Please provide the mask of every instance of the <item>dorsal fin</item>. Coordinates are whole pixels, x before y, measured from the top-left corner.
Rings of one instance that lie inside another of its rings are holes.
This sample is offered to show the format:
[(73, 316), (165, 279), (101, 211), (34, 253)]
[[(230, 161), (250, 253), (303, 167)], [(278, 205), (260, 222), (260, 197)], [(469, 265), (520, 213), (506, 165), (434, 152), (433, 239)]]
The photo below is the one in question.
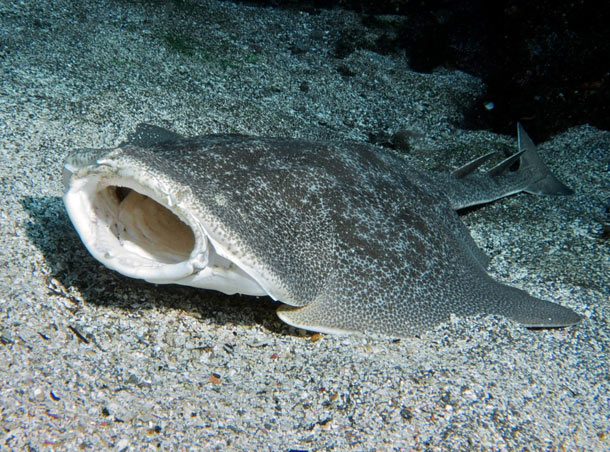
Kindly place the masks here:
[(473, 172), (484, 163), (492, 157), (498, 153), (496, 151), (492, 151), (492, 152), (477, 158), (456, 169), (452, 173), (455, 178), (459, 179), (463, 178), (467, 176)]
[(524, 154), (525, 150), (521, 150), (516, 153), (510, 156), (486, 172), (487, 176), (493, 177), (503, 172), (507, 169), (514, 163)]

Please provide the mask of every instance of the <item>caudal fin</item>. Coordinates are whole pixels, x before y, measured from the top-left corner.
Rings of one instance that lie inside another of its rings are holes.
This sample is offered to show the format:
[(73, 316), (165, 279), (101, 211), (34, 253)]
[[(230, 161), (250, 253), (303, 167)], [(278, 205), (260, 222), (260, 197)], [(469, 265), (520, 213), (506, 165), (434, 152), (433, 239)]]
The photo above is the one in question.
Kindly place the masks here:
[[(518, 123), (518, 151), (484, 173), (476, 171), (484, 163), (499, 153), (492, 152), (476, 159), (457, 169), (449, 177), (438, 176), (438, 186), (444, 187), (444, 191), (454, 209), (459, 209), (489, 202), (523, 191), (534, 194), (561, 195), (571, 195), (573, 191), (552, 174), (550, 170), (544, 163), (538, 154), (535, 145), (522, 126)], [(513, 169), (518, 163), (518, 170)]]
[(535, 145), (520, 123), (518, 123), (518, 138), (519, 150), (524, 153), (520, 157), (520, 170), (526, 171), (532, 173), (532, 178), (524, 189), (524, 191), (534, 194), (561, 195), (569, 195), (573, 193), (571, 189), (554, 176), (538, 155)]

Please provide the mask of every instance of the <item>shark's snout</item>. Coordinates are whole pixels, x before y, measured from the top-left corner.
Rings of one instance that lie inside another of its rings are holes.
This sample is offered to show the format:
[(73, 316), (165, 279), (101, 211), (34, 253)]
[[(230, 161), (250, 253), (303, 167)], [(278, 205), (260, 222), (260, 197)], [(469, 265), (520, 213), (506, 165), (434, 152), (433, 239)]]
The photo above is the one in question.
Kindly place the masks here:
[(113, 150), (109, 151), (108, 149), (100, 149), (82, 148), (84, 149), (79, 149), (72, 152), (65, 158), (62, 173), (62, 178), (65, 189), (68, 189), (71, 183), (72, 177), (76, 172), (84, 168), (98, 164), (102, 159), (113, 156)]

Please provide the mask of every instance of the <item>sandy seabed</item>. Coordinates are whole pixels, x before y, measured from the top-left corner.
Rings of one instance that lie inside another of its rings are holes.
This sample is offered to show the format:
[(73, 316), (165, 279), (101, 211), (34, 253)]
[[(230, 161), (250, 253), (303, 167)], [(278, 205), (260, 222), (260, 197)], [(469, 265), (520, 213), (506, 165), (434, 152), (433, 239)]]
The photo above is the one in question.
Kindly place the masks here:
[(355, 14), (339, 10), (311, 13), (244, 6), (226, 2), (84, 2), (63, 0), (44, 2), (0, 2), (1, 271), (0, 278), (0, 444), (1, 450), (304, 450), (610, 450), (609, 355), (610, 244), (599, 237), (609, 198), (610, 133), (582, 125), (539, 145), (545, 162), (577, 193), (569, 198), (516, 195), (462, 216), (480, 247), (492, 258), (490, 272), (495, 278), (576, 310), (584, 319), (577, 327), (553, 330), (527, 330), (503, 318), (456, 319), (420, 337), (399, 340), (381, 336), (326, 337), (292, 330), (275, 317), (275, 303), (266, 298), (238, 297), (175, 286), (155, 286), (125, 278), (102, 267), (85, 250), (63, 209), (61, 166), (66, 153), (77, 147), (116, 147), (141, 121), (167, 127), (185, 135), (231, 133), (341, 140), (368, 140), (371, 134), (407, 133), (411, 156), (429, 168), (452, 168), (492, 149), (515, 149), (515, 138), (457, 128), (462, 114), (484, 92), (480, 80), (456, 71), (442, 70), (429, 74), (411, 72), (403, 55), (381, 55), (361, 49), (340, 60), (333, 53), (341, 31), (363, 27)]

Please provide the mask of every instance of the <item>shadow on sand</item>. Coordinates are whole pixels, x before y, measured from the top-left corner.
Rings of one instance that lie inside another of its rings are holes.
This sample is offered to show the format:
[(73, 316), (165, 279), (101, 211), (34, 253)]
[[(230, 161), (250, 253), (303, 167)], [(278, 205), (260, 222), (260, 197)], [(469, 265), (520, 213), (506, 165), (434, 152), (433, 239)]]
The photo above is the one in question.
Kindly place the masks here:
[[(89, 254), (72, 225), (60, 197), (25, 197), (21, 202), (31, 219), (25, 226), (26, 233), (32, 242), (43, 254), (51, 270), (50, 278), (55, 278), (63, 287), (58, 292), (70, 293), (70, 288), (75, 288), (86, 302), (118, 309), (140, 311), (156, 307), (167, 307), (184, 310), (199, 318), (207, 319), (218, 324), (260, 325), (273, 332), (285, 331), (286, 327), (275, 315), (275, 308), (279, 305), (268, 297), (230, 296), (214, 291), (199, 289), (176, 285), (157, 285), (125, 277), (103, 266)], [(74, 303), (77, 310), (78, 300), (67, 296)]]

